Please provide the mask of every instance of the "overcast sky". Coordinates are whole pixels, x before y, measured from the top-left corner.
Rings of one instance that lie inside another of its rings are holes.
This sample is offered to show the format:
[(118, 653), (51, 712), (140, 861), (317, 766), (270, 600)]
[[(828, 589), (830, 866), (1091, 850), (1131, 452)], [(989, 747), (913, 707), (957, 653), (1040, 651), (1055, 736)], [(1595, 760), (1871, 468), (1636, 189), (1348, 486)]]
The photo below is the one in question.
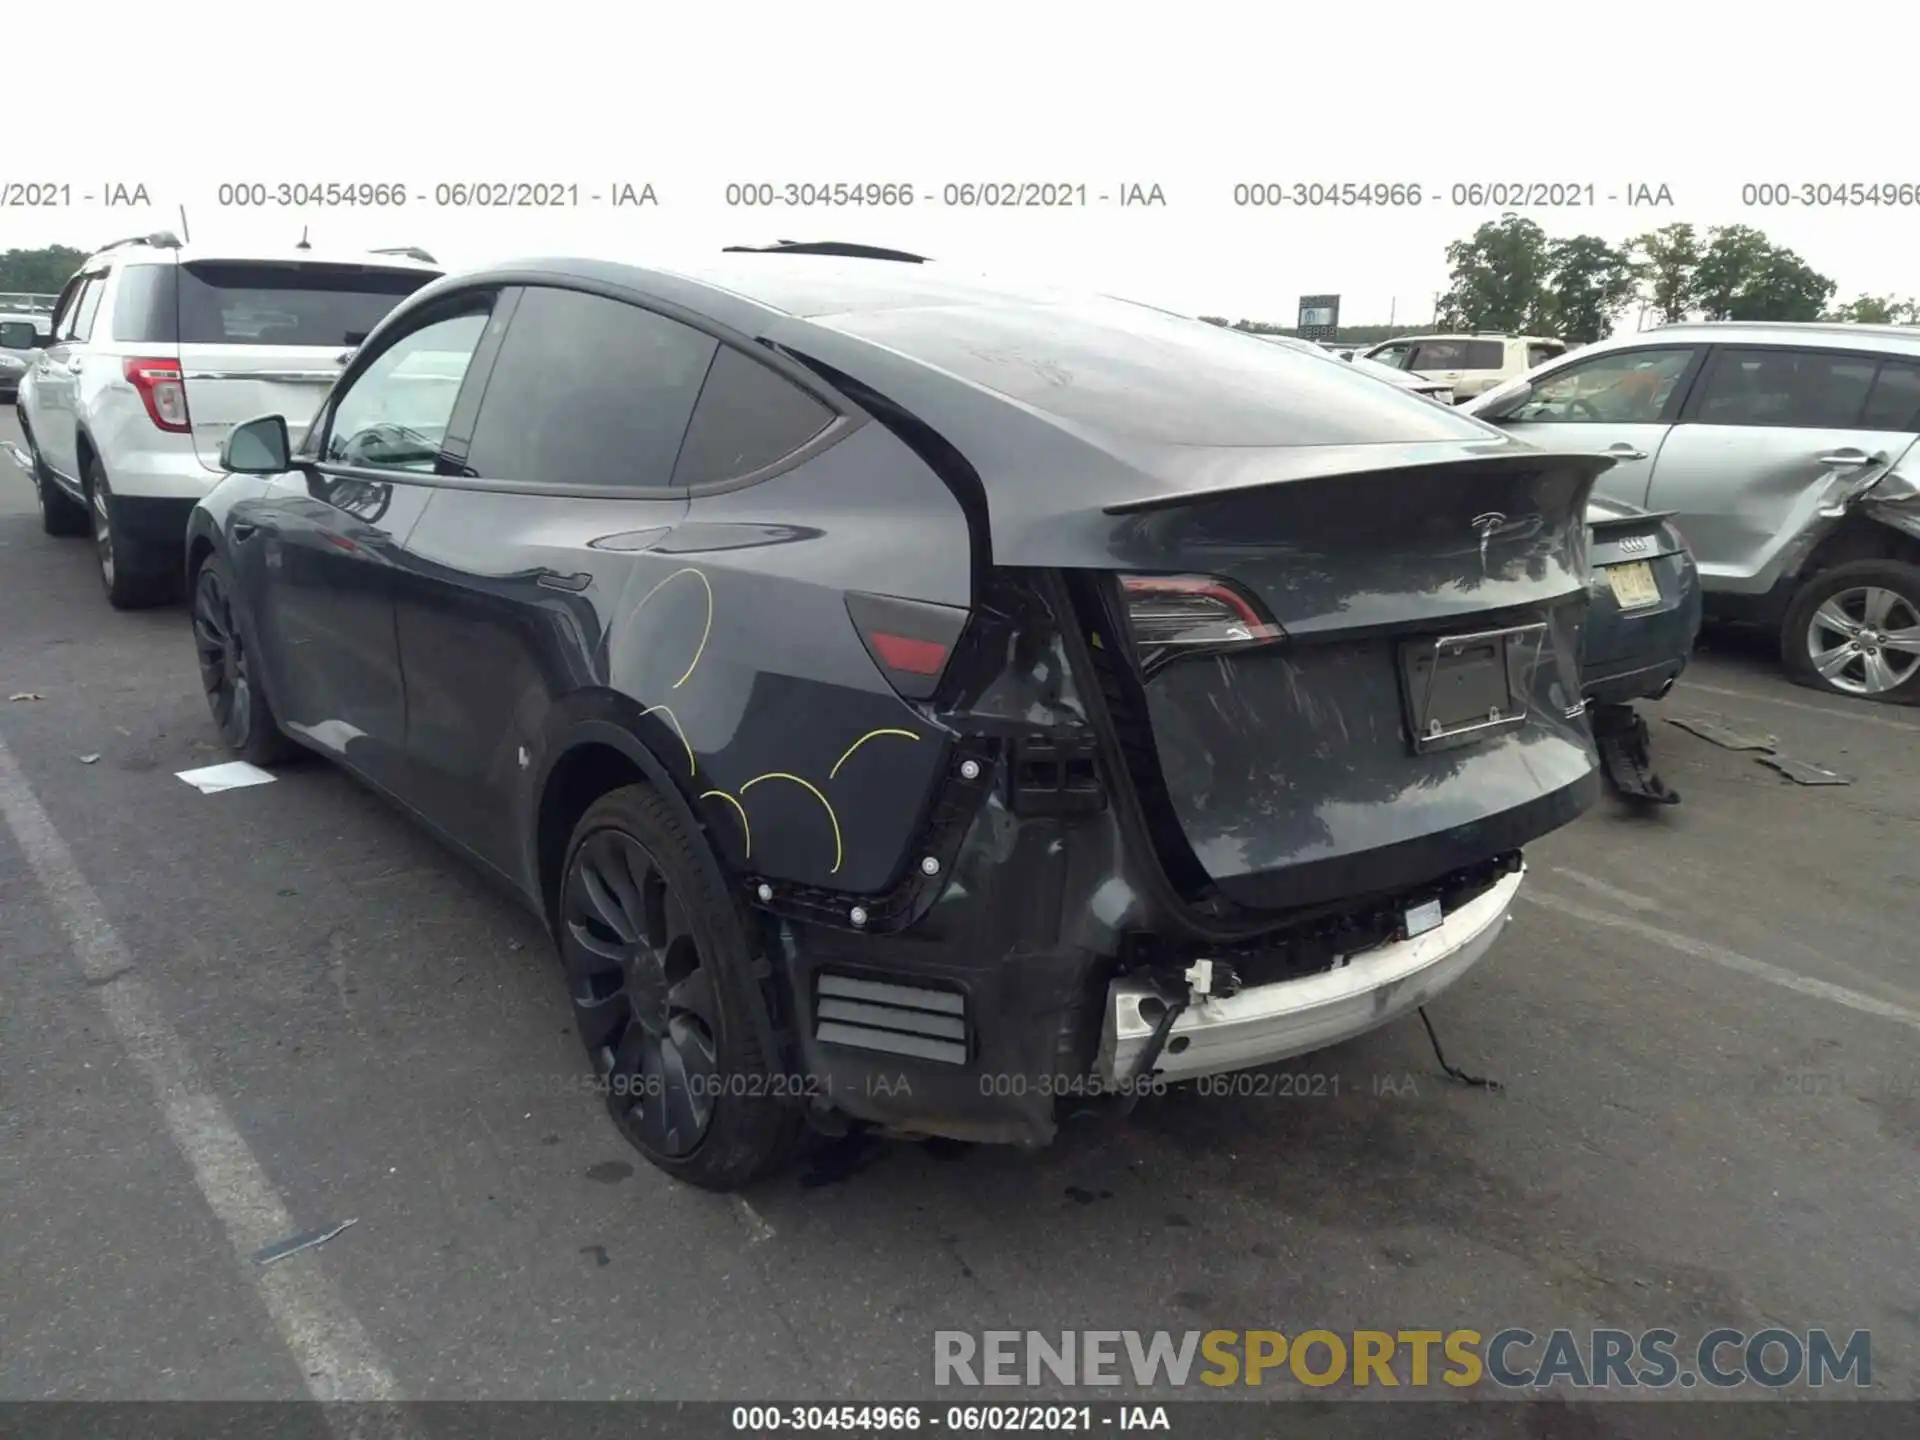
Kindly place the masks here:
[[(51, 6), (15, 7), (7, 52), (42, 57), (56, 81), (13, 109), (0, 180), (70, 184), (72, 209), (0, 209), (0, 247), (95, 243), (187, 219), (194, 242), (292, 243), (307, 226), (316, 245), (421, 244), (455, 267), (527, 254), (586, 253), (662, 259), (775, 238), (868, 240), (990, 270), (1077, 282), (1183, 311), (1291, 322), (1302, 293), (1340, 293), (1344, 323), (1425, 322), (1446, 279), (1445, 245), (1499, 212), (1453, 205), (1454, 185), (1533, 181), (1595, 188), (1596, 206), (1528, 212), (1552, 234), (1594, 233), (1616, 242), (1671, 221), (1756, 225), (1840, 283), (1840, 293), (1920, 294), (1920, 206), (1810, 209), (1743, 206), (1744, 184), (1920, 184), (1907, 127), (1885, 123), (1883, 82), (1843, 74), (1846, 57), (1907, 55), (1920, 32), (1915, 8), (1832, 0), (1818, 8), (1817, 65), (1727, 4), (1619, 1), (1602, 7), (1182, 3), (1174, 6), (1054, 4), (691, 4), (671, 18), (632, 4), (435, 8), (440, 24), (399, 4), (174, 3), (164, 24), (131, 3), (90, 8), (91, 45)], [(729, 182), (910, 183), (921, 198), (908, 209), (743, 210), (725, 204)], [(222, 183), (401, 183), (413, 198), (397, 211), (220, 209)], [(1237, 208), (1236, 183), (1418, 182), (1427, 194), (1419, 208)], [(437, 184), (533, 180), (579, 186), (578, 207), (523, 210), (436, 208)], [(1088, 208), (967, 210), (940, 204), (946, 185), (1001, 181), (1085, 184)], [(112, 183), (146, 185), (152, 210), (104, 210), (97, 200)], [(659, 205), (629, 210), (591, 201), (620, 184), (653, 185)], [(1125, 208), (1096, 198), (1133, 184), (1162, 187), (1165, 207)], [(1670, 190), (1671, 208), (1628, 208), (1624, 197), (1637, 185)]]

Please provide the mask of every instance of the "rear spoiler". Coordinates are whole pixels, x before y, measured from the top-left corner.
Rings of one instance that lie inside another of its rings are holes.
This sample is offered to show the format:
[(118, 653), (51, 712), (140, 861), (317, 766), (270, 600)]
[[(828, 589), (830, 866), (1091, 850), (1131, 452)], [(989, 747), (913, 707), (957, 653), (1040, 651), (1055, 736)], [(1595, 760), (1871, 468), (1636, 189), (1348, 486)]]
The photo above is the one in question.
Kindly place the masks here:
[(927, 263), (928, 257), (897, 250), (849, 242), (799, 242), (782, 240), (767, 246), (736, 245), (723, 247), (722, 253), (801, 254), (884, 260), (908, 263)]
[(1589, 521), (1589, 528), (1597, 535), (1623, 529), (1648, 528), (1657, 526), (1672, 518), (1678, 512), (1671, 510), (1638, 512), (1634, 514)]
[(1596, 453), (1546, 451), (1499, 436), (1486, 441), (1299, 447), (1259, 451), (1257, 462), (1242, 461), (1230, 467), (1235, 476), (1255, 472), (1259, 479), (1234, 483), (1181, 485), (1158, 494), (1105, 505), (1102, 512), (1114, 516), (1137, 515), (1183, 508), (1199, 503), (1234, 500), (1295, 482), (1347, 474), (1359, 475), (1432, 468), (1471, 470), (1570, 467), (1597, 476), (1617, 463), (1613, 458)]

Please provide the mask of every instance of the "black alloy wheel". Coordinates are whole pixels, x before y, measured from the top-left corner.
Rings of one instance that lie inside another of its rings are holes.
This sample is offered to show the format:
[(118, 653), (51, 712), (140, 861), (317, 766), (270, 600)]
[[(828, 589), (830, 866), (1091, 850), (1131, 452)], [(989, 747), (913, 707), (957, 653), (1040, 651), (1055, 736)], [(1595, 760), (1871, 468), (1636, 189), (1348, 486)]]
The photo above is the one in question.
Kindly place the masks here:
[(31, 432), (22, 427), (31, 466), (31, 473), (41, 512), (43, 532), (58, 537), (78, 537), (92, 533), (88, 508), (74, 500), (61, 489), (39, 451)]
[(229, 577), (220, 561), (210, 558), (198, 571), (193, 592), (192, 625), (200, 674), (212, 717), (225, 744), (240, 757), (257, 765), (285, 759), (295, 748), (280, 730), (261, 689), (241, 624)]
[(170, 574), (162, 558), (126, 535), (111, 487), (98, 458), (89, 456), (84, 467), (99, 574), (109, 602), (116, 609), (142, 609), (164, 604), (176, 597), (177, 572)]
[(771, 1080), (754, 1036), (755, 972), (743, 917), (666, 804), (648, 787), (634, 785), (596, 801), (575, 831), (560, 890), (556, 934), (579, 1034), (612, 1119), (625, 1139), (658, 1167), (708, 1189), (735, 1189), (786, 1157), (800, 1116)]

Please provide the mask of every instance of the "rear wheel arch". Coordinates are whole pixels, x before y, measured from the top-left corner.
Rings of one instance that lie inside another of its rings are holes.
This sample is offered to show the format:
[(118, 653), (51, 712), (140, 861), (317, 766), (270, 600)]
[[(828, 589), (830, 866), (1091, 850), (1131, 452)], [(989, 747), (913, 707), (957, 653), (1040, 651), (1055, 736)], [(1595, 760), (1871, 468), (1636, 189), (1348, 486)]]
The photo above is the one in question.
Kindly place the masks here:
[(578, 721), (561, 732), (551, 748), (552, 758), (541, 778), (534, 820), (531, 857), (543, 919), (552, 924), (569, 841), (581, 816), (603, 795), (640, 782), (659, 792), (689, 835), (698, 837), (716, 877), (731, 888), (731, 881), (713, 853), (704, 826), (659, 756), (633, 731), (608, 718)]
[(100, 451), (92, 440), (88, 431), (83, 427), (76, 431), (75, 443), (76, 447), (76, 468), (79, 472), (77, 478), (85, 491), (90, 495), (92, 486), (89, 471), (90, 462), (99, 462), (104, 471), (104, 462), (100, 460)]
[(1803, 585), (1838, 565), (1865, 559), (1890, 559), (1920, 565), (1920, 540), (1880, 523), (1869, 516), (1856, 512), (1850, 514), (1828, 535), (1823, 538), (1800, 568), (1798, 582)]
[[(734, 877), (719, 860), (704, 825), (665, 764), (643, 740), (616, 720), (598, 718), (578, 721), (561, 732), (541, 780), (533, 833), (533, 858), (541, 916), (557, 947), (560, 943), (561, 890), (573, 838), (585, 814), (608, 795), (642, 784), (666, 806), (714, 893), (733, 897), (743, 926), (752, 920)], [(779, 968), (756, 956), (748, 1001), (759, 1054), (792, 1074), (795, 1060), (791, 1033), (782, 1020), (793, 1012), (790, 989)]]

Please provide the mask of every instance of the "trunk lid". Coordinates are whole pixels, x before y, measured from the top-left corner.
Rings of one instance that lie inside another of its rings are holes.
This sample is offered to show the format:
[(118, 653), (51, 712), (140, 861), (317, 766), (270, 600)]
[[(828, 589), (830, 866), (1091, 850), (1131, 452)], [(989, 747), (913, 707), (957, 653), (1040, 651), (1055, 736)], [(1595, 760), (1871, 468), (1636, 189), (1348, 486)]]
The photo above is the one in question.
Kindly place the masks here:
[(1596, 760), (1580, 706), (1578, 643), (1587, 600), (1585, 503), (1606, 458), (1536, 451), (1473, 419), (1323, 361), (1132, 306), (978, 306), (879, 309), (772, 327), (772, 338), (877, 392), (937, 433), (978, 474), (992, 564), (1061, 570), (1077, 578), (1085, 626), (1133, 784), (1141, 792), (1168, 865), (1247, 907), (1282, 909), (1413, 887), (1530, 841), (1578, 816), (1597, 796)]
[[(1126, 659), (1125, 673), (1109, 658), (1107, 686), (1147, 722), (1151, 751), (1135, 746), (1134, 782), (1160, 791), (1182, 838), (1208, 879), (1239, 904), (1280, 909), (1411, 886), (1534, 839), (1577, 815), (1593, 798), (1593, 755), (1579, 707), (1579, 642), (1586, 606), (1583, 504), (1599, 463), (1515, 452), (1289, 480), (1108, 506), (1107, 566), (1121, 578), (1099, 647)], [(1170, 644), (1164, 589), (1170, 569), (1222, 580), (1249, 604), (1238, 628), (1188, 624), (1191, 644)]]
[(371, 264), (306, 261), (198, 260), (180, 264), (177, 293), (179, 353), (196, 456), (208, 469), (218, 469), (221, 444), (236, 425), (265, 414), (285, 415), (296, 445), (344, 366), (344, 359), (400, 300), (438, 276), (434, 270)]

